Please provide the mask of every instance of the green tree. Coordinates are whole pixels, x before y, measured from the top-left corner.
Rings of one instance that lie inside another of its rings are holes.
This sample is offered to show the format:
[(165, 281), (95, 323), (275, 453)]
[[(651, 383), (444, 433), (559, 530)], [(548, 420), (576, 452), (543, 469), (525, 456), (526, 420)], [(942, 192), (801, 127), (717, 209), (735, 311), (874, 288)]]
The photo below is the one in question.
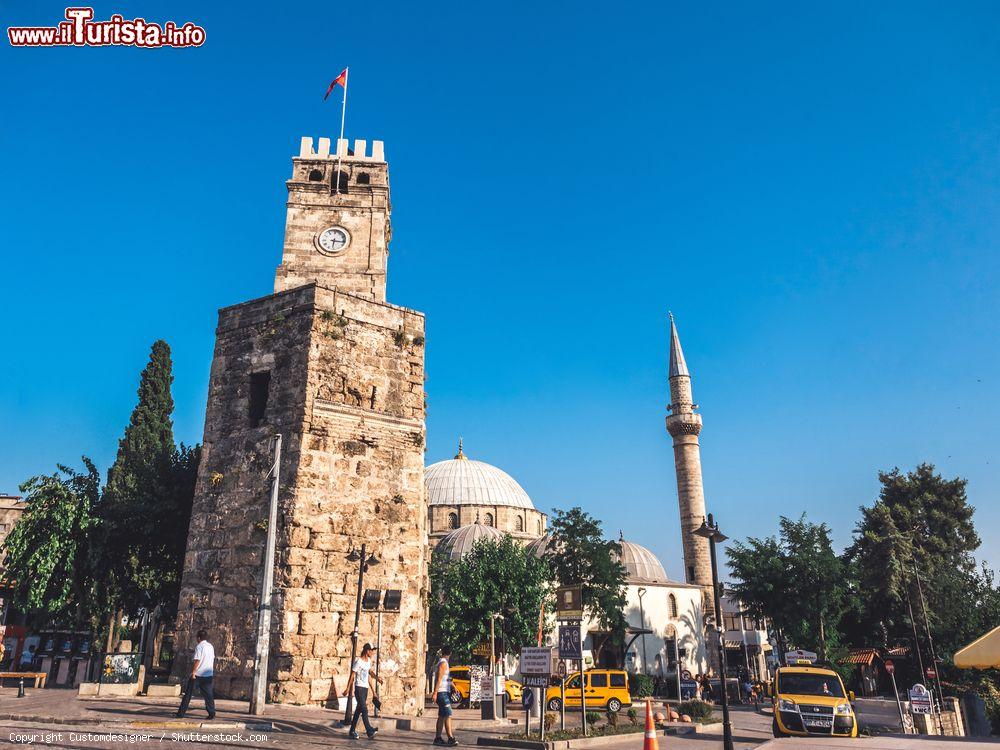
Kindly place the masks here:
[[(939, 647), (946, 651), (960, 644), (957, 635), (962, 631), (966, 613), (955, 605), (956, 597), (976, 587), (976, 565), (972, 553), (980, 544), (973, 522), (974, 509), (968, 502), (965, 479), (945, 479), (929, 464), (924, 463), (905, 475), (898, 469), (878, 474), (881, 486), (879, 499), (870, 507), (861, 507), (862, 517), (855, 530), (853, 542), (845, 557), (856, 573), (859, 598), (857, 639), (878, 642), (886, 638), (908, 637), (913, 631), (908, 611), (912, 608), (918, 632), (923, 630), (922, 601), (926, 603), (928, 617)], [(917, 586), (917, 575), (922, 581), (923, 601)]]
[(56, 622), (82, 627), (91, 627), (92, 584), (91, 551), (97, 519), (92, 515), (100, 493), (99, 473), (91, 461), (84, 456), (85, 473), (80, 473), (60, 465), (56, 474), (33, 477), (22, 484), (19, 489), (25, 496), (25, 510), (5, 542), (4, 576), (13, 583), (15, 606), (27, 613), (32, 624), (40, 627)]
[(840, 644), (838, 625), (845, 608), (848, 586), (845, 566), (832, 547), (831, 530), (825, 523), (817, 524), (808, 522), (804, 514), (796, 521), (782, 516), (779, 521), (779, 538), (749, 539), (744, 543), (738, 541), (726, 549), (731, 572), (736, 582), (729, 587), (753, 616), (770, 618), (782, 637), (800, 646), (817, 648), (820, 659), (827, 660)]
[(109, 471), (99, 510), (101, 522), (101, 558), (103, 603), (106, 614), (134, 614), (142, 607), (151, 608), (176, 594), (181, 538), (186, 538), (190, 509), (189, 496), (176, 485), (179, 478), (186, 487), (194, 454), (186, 449), (179, 453), (174, 444), (171, 416), (174, 407), (171, 394), (172, 368), (169, 345), (157, 340), (152, 346), (149, 362), (141, 374), (137, 402), (119, 445), (116, 459)]
[(430, 568), (431, 589), (429, 639), (432, 650), (447, 644), (454, 649), (454, 663), (467, 662), (474, 647), (489, 638), (489, 615), (497, 613), (504, 617), (495, 622), (496, 637), (507, 653), (518, 653), (522, 645), (536, 644), (539, 614), (547, 593), (549, 574), (547, 563), (526, 550), (508, 534), (501, 539), (481, 539), (459, 560), (452, 561), (447, 555), (439, 553), (433, 555)]
[(556, 580), (561, 586), (582, 585), (583, 606), (609, 635), (596, 649), (595, 662), (604, 647), (610, 643), (620, 653), (623, 649), (627, 623), (625, 615), (626, 598), (625, 579), (626, 571), (620, 560), (621, 550), (620, 543), (604, 539), (600, 522), (577, 506), (567, 511), (555, 510), (551, 526), (551, 536), (545, 553)]

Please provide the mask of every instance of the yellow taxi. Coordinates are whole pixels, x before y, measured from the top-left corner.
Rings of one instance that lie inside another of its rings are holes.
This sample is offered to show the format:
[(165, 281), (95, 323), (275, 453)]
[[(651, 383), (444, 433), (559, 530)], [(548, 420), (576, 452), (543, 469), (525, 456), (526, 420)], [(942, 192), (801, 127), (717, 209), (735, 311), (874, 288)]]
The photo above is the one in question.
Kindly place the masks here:
[[(587, 709), (601, 710), (606, 709), (616, 713), (624, 706), (632, 705), (627, 674), (624, 670), (604, 669), (591, 669), (586, 671), (582, 694), (585, 698)], [(564, 690), (565, 704), (567, 708), (580, 708), (582, 704), (581, 689), (581, 674), (577, 672), (567, 677)], [(547, 689), (545, 703), (549, 710), (558, 711), (562, 708), (562, 698), (560, 692), (560, 686), (557, 684)]]
[(853, 692), (846, 691), (839, 675), (832, 669), (807, 664), (781, 667), (777, 670), (771, 691), (774, 711), (772, 729), (774, 737), (791, 736), (825, 736), (858, 737), (857, 719), (852, 704), (854, 697)]
[[(457, 706), (465, 704), (469, 700), (471, 686), (470, 667), (465, 665), (450, 667), (450, 674), (451, 688), (450, 695), (452, 703)], [(508, 704), (522, 701), (522, 684), (506, 677), (504, 691), (507, 696)]]

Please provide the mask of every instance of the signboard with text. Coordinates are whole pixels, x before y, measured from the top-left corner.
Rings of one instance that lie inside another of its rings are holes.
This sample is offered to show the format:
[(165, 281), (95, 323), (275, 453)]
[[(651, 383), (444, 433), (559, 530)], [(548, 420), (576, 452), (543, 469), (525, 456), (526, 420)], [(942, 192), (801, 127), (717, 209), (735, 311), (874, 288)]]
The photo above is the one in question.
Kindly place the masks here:
[(923, 684), (916, 684), (909, 690), (910, 710), (912, 714), (932, 714), (932, 708), (931, 695)]
[(558, 587), (556, 594), (556, 609), (557, 619), (561, 620), (572, 619), (582, 619), (583, 615), (582, 590), (582, 585)]
[(551, 672), (552, 652), (550, 647), (522, 647), (520, 657), (519, 670), (522, 676), (533, 675), (549, 675)]

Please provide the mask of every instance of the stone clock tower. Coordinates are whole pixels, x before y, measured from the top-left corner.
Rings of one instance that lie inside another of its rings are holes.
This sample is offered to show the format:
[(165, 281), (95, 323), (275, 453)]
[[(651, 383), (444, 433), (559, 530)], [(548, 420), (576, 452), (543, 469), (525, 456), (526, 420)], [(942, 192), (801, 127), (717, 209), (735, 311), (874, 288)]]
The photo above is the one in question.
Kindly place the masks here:
[(320, 138), (315, 152), (312, 138), (303, 138), (298, 157), (293, 159), (293, 176), (287, 183), (289, 193), (283, 254), (275, 279), (275, 293), (312, 281), (381, 302), (386, 300), (386, 264), (391, 233), (388, 171), (382, 142), (374, 141), (371, 155), (366, 153), (366, 142), (358, 139), (350, 151), (346, 140), (339, 140), (337, 154), (330, 154), (330, 139)]
[[(203, 445), (179, 599), (174, 678), (187, 675), (196, 631), (204, 627), (216, 648), (216, 688), (221, 697), (247, 698), (251, 685), (275, 434), (283, 436), (268, 692), (271, 701), (325, 706), (344, 691), (349, 670), (361, 544), (373, 558), (364, 578), (364, 589), (395, 592), (393, 606), (383, 615), (380, 655), (384, 712), (413, 715), (423, 709), (427, 586), (427, 511), (423, 479), (425, 426), (423, 314), (386, 302), (386, 262), (390, 236), (388, 171), (381, 142), (356, 141), (351, 151), (343, 140), (332, 154), (329, 139), (304, 138), (287, 184), (289, 194), (284, 245), (273, 294), (220, 310), (211, 372)], [(363, 611), (358, 628), (360, 642), (377, 640), (376, 614)]]

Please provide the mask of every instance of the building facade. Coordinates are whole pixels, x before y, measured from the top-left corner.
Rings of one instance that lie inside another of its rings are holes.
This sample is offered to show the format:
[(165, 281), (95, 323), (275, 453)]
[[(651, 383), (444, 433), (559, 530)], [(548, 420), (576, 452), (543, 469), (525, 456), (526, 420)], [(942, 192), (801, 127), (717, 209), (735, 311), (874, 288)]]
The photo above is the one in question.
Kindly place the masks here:
[[(386, 270), (391, 233), (388, 167), (381, 142), (355, 141), (353, 150), (342, 139), (332, 153), (329, 139), (304, 138), (289, 181), (284, 248), (272, 295), (220, 310), (211, 374), (204, 437), (179, 602), (174, 677), (186, 675), (197, 629), (207, 628), (216, 650), (216, 690), (226, 698), (247, 698), (251, 687), (275, 433), (282, 435), (274, 601), (268, 693), (273, 702), (326, 705), (343, 690), (349, 670), (359, 564), (347, 558), (365, 542), (378, 559), (366, 573), (365, 588), (402, 591), (401, 611), (383, 616), (381, 648), (384, 711), (413, 716), (423, 709), (427, 578), (427, 514), (423, 476), (425, 422), (423, 314), (386, 302)], [(363, 616), (360, 640), (375, 640), (374, 614)]]

